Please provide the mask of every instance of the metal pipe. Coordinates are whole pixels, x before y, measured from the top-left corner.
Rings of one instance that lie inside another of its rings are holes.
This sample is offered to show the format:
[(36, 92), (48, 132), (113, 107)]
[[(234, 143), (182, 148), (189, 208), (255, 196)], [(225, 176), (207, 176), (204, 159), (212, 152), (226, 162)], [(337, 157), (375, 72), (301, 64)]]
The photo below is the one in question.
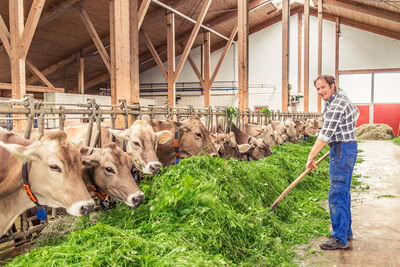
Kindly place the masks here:
[[(195, 24), (198, 23), (193, 19), (191, 18), (171, 7), (157, 0), (152, 0), (152, 2), (174, 13), (178, 15)], [(208, 27), (201, 24), (201, 27), (211, 32), (224, 39), (229, 41), (229, 37), (227, 37), (212, 29)], [(233, 43), (236, 43), (234, 40)]]

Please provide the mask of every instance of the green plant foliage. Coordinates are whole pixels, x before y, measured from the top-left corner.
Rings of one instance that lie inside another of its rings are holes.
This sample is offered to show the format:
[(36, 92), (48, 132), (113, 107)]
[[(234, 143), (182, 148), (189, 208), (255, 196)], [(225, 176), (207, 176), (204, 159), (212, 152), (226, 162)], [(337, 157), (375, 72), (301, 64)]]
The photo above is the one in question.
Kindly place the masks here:
[(264, 106), (261, 110), (262, 113), (266, 116), (270, 116), (271, 114), (271, 112), (267, 106), (265, 108)]
[[(320, 202), (327, 199), (329, 185), (328, 168), (328, 160), (321, 162), (317, 169), (304, 178), (279, 204), (274, 210), (270, 210), (270, 206), (286, 187), (304, 171), (307, 157), (313, 143), (307, 142), (303, 144), (290, 144), (273, 147), (273, 156), (257, 161), (239, 161), (235, 159), (228, 160), (203, 156), (194, 157), (183, 160), (177, 165), (166, 168), (158, 175), (140, 185), (146, 197), (145, 202), (134, 211), (122, 204), (111, 210), (99, 213), (95, 221), (87, 216), (79, 220), (78, 229), (56, 244), (37, 248), (14, 259), (8, 266), (257, 266), (293, 266), (296, 255), (294, 249), (296, 244), (305, 243), (314, 236), (328, 235), (329, 213), (321, 207)], [(319, 156), (328, 151), (325, 148)]]

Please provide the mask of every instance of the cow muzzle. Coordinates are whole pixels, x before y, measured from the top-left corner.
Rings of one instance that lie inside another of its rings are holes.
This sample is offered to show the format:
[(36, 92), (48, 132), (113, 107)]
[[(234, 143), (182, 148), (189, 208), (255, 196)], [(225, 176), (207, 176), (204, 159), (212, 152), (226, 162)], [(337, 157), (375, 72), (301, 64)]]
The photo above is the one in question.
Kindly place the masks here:
[(94, 209), (95, 204), (93, 200), (88, 200), (90, 201), (80, 201), (75, 203), (69, 208), (67, 210), (68, 213), (74, 216), (81, 216), (86, 215), (92, 212)]
[(145, 175), (146, 174), (153, 175), (159, 173), (162, 166), (163, 165), (159, 162), (155, 161), (153, 162), (149, 162), (144, 170)]
[(134, 194), (130, 194), (128, 197), (127, 204), (130, 208), (134, 209), (136, 208), (143, 202), (144, 198), (144, 193), (140, 191)]

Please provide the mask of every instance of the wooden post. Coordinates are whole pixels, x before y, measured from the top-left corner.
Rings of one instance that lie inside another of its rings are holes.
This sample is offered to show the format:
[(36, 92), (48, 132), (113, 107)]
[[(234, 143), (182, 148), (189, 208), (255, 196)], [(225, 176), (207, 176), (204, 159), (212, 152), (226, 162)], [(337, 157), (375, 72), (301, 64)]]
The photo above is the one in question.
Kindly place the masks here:
[[(130, 74), (131, 74), (130, 78), (131, 88), (132, 92), (130, 96), (129, 103), (139, 104), (140, 95), (139, 70), (139, 26), (138, 22), (139, 18), (138, 15), (139, 11), (138, 6), (138, 0), (130, 0), (130, 20), (131, 24), (130, 29), (130, 54), (131, 58), (130, 65)], [(134, 121), (133, 116), (129, 116), (129, 123), (128, 121), (129, 127)]]
[(304, 112), (309, 112), (309, 35), (310, 23), (309, 25), (310, 19), (310, 8), (309, 1), (311, 0), (304, 0), (304, 88), (303, 86), (304, 94)]
[(335, 62), (335, 71), (336, 85), (338, 88), (339, 84), (339, 46), (340, 28), (340, 17), (337, 17), (336, 20), (336, 37)]
[(243, 111), (248, 108), (248, 25), (248, 1), (238, 0), (238, 62), (238, 68), (239, 66), (238, 75), (239, 73), (238, 82), (238, 93), (239, 97), (238, 102), (239, 109)]
[(204, 33), (204, 45), (203, 43), (204, 49), (204, 80), (206, 87), (203, 89), (205, 89), (204, 94), (204, 107), (209, 107), (210, 105), (210, 80), (211, 60), (211, 39), (210, 41), (211, 36), (209, 31), (208, 31)]
[(289, 11), (289, 0), (283, 0), (282, 3), (282, 111), (284, 112), (288, 111), (289, 95)]
[[(323, 2), (322, 0), (318, 0), (318, 76), (322, 74), (322, 25), (323, 21), (322, 12)], [(317, 107), (317, 111), (320, 112), (321, 112), (321, 98), (318, 94)]]
[[(116, 72), (115, 55), (116, 51), (115, 50), (115, 26), (114, 24), (115, 20), (114, 15), (115, 17), (114, 6), (114, 1), (110, 0), (109, 4), (110, 28), (110, 70), (111, 70), (110, 74), (110, 78), (111, 100), (111, 104), (113, 105), (117, 105), (116, 86)], [(116, 116), (114, 121), (115, 123), (116, 121)]]
[(298, 93), (301, 93), (302, 91), (302, 13), (298, 13)]
[(82, 56), (81, 53), (78, 53), (77, 63), (78, 67), (78, 93), (80, 94), (84, 94), (85, 85), (84, 74), (85, 64), (85, 60)]
[(168, 51), (167, 55), (168, 61), (168, 103), (171, 107), (175, 107), (176, 92), (175, 69), (175, 17), (174, 13), (168, 13), (167, 16), (167, 41)]
[[(110, 22), (111, 30), (111, 50), (114, 57), (112, 61), (114, 65), (112, 69), (114, 73), (112, 75), (111, 83), (115, 83), (111, 86), (112, 92), (115, 91), (115, 98), (112, 97), (113, 104), (117, 104), (116, 102), (121, 99), (121, 100), (125, 99), (128, 104), (132, 104), (133, 94), (131, 86), (131, 69), (130, 24), (130, 14), (129, 1), (123, 0), (111, 0), (109, 4), (113, 5), (110, 9), (110, 18), (112, 21)], [(118, 115), (116, 123), (116, 128), (124, 128), (124, 118)]]

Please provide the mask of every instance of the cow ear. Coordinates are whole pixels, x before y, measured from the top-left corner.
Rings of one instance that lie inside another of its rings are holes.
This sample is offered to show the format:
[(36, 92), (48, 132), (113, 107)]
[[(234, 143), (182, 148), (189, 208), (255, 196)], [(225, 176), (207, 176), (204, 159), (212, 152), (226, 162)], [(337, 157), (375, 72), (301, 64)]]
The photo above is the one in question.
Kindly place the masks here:
[[(80, 151), (82, 155), (82, 164), (86, 167), (96, 167), (100, 165), (100, 158), (99, 153), (100, 149), (98, 149), (94, 148), (93, 151), (94, 152), (90, 151), (90, 148), (85, 146), (81, 148)], [(91, 155), (87, 155), (88, 152), (91, 152)], [(86, 150), (86, 153), (85, 152)]]
[(217, 137), (217, 135), (213, 133), (212, 134), (211, 132), (210, 137), (212, 141), (212, 142), (216, 141)]
[(121, 141), (125, 140), (129, 141), (130, 137), (130, 128), (129, 128), (125, 130), (122, 130), (108, 129), (111, 134), (112, 135), (117, 138), (117, 139)]
[(247, 153), (249, 151), (250, 147), (250, 145), (248, 144), (240, 144), (239, 146), (238, 144), (239, 152), (242, 153)]
[(164, 131), (156, 132), (157, 137), (158, 135), (159, 140), (159, 144), (164, 144), (168, 142), (168, 141), (172, 139), (172, 135), (171, 131), (167, 130), (162, 130)]
[(26, 146), (15, 144), (7, 144), (1, 141), (0, 142), (0, 147), (4, 148), (6, 150), (13, 155), (17, 159), (30, 162), (31, 161), (39, 160), (42, 158), (41, 157), (38, 152), (38, 148), (40, 147), (40, 143), (36, 142), (28, 146)]

